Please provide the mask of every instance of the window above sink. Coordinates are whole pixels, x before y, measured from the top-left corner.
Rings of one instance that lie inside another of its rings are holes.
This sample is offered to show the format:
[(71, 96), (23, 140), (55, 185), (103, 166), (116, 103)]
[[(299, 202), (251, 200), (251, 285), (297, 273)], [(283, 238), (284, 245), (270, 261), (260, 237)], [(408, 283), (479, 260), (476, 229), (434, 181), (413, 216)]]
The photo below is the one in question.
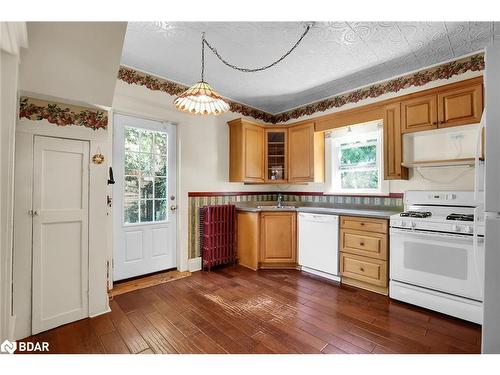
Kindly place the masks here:
[(353, 125), (333, 130), (327, 136), (326, 158), (328, 162), (327, 171), (329, 175), (327, 181), (328, 193), (357, 194), (384, 194), (388, 192), (388, 184), (383, 179), (383, 131), (382, 120), (366, 123)]

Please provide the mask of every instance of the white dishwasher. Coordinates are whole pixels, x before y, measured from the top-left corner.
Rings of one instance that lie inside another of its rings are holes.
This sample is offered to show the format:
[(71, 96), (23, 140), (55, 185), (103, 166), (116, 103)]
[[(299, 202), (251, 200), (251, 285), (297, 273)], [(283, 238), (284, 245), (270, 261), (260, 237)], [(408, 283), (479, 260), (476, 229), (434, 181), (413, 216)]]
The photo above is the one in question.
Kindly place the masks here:
[(305, 213), (300, 212), (298, 216), (298, 254), (299, 264), (303, 271), (327, 278), (336, 281), (340, 281), (339, 270), (339, 216), (327, 214)]

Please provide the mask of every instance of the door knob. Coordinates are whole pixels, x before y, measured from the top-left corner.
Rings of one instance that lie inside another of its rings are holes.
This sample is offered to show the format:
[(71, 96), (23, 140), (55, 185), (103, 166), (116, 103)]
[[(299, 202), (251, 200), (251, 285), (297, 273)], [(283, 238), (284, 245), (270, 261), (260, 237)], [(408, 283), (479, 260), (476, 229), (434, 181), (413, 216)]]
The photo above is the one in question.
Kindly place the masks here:
[(174, 211), (177, 209), (177, 206), (175, 205), (171, 205), (170, 208), (173, 212)]

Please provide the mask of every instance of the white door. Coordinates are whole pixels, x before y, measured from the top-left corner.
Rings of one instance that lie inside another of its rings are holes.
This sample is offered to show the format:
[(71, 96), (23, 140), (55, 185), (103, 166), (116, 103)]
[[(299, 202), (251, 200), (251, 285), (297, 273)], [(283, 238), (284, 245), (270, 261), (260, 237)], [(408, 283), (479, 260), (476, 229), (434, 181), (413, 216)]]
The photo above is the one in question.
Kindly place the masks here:
[(114, 281), (147, 274), (176, 267), (176, 127), (172, 124), (123, 115), (114, 114), (113, 167), (115, 182), (113, 190), (113, 221)]
[(89, 142), (82, 141), (35, 136), (34, 145), (33, 213), (32, 333), (35, 334), (88, 316), (88, 192), (89, 170)]

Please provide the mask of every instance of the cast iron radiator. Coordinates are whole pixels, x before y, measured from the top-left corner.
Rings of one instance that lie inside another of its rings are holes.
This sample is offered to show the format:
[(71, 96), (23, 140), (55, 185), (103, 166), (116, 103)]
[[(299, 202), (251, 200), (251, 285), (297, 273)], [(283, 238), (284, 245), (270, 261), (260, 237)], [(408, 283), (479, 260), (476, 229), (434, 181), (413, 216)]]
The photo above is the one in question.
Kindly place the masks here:
[(212, 205), (201, 207), (199, 217), (200, 247), (202, 258), (202, 266), (204, 270), (210, 271), (211, 267), (226, 264), (235, 264), (236, 260), (236, 222), (235, 205)]

